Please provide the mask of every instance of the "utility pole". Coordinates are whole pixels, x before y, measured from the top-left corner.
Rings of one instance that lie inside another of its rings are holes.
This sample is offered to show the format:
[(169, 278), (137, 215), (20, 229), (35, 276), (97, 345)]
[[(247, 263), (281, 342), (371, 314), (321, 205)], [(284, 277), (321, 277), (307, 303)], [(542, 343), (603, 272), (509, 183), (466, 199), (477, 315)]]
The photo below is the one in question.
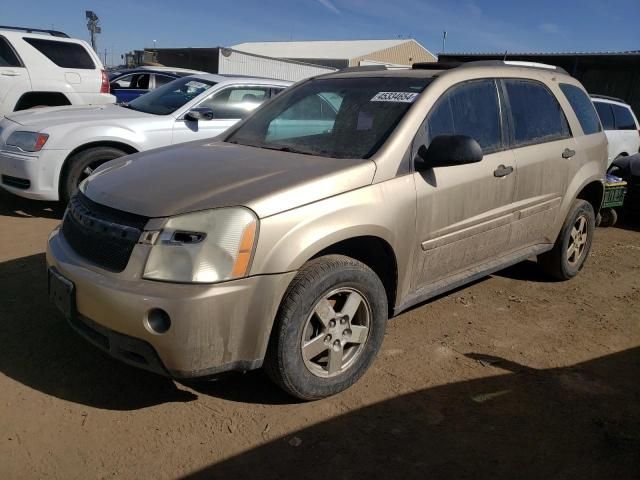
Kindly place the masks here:
[(97, 46), (96, 35), (101, 33), (101, 28), (102, 27), (98, 26), (99, 20), (98, 16), (92, 11), (85, 11), (87, 22), (87, 27), (90, 32), (91, 36), (91, 45), (95, 52), (98, 53)]

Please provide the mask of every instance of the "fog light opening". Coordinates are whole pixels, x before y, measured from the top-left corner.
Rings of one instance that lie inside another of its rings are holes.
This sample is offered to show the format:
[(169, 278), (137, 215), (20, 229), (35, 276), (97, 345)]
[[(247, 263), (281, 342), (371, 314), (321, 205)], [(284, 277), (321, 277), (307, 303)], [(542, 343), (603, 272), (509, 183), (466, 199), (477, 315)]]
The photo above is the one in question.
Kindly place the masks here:
[(169, 329), (171, 325), (171, 320), (169, 314), (165, 311), (158, 308), (154, 308), (149, 311), (145, 322), (147, 329), (156, 334), (161, 334), (166, 333)]

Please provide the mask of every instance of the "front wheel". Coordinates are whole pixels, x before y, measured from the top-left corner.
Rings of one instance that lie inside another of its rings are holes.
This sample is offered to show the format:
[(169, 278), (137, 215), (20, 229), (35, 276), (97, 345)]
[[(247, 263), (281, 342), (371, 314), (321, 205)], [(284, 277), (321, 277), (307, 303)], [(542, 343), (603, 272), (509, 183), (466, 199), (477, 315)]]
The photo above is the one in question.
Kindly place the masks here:
[(126, 155), (126, 152), (114, 147), (100, 146), (80, 151), (69, 158), (63, 171), (60, 182), (60, 199), (66, 205), (71, 197), (79, 187), (80, 183), (102, 164), (110, 160)]
[(552, 250), (548, 252), (538, 256), (538, 261), (547, 273), (560, 280), (566, 280), (575, 276), (582, 268), (591, 249), (595, 228), (596, 219), (592, 205), (584, 200), (576, 199), (572, 205)]
[(284, 297), (273, 330), (265, 362), (265, 369), (272, 380), (293, 396), (305, 400), (312, 400), (326, 397), (344, 390), (357, 381), (372, 363), (382, 343), (388, 314), (387, 297), (382, 283), (376, 274), (364, 264), (349, 257), (338, 255), (329, 255), (309, 261), (297, 274)]

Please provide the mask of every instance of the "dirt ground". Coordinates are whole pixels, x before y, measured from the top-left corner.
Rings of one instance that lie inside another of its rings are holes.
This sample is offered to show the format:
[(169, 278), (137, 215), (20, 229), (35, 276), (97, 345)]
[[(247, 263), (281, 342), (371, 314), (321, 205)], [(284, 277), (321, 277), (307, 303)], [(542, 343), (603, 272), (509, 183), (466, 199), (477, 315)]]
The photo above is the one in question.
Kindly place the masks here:
[(183, 385), (118, 363), (79, 338), (47, 300), (44, 246), (49, 231), (58, 223), (62, 212), (48, 204), (24, 201), (0, 192), (0, 478), (129, 479), (218, 478), (440, 478), (623, 479), (640, 477), (640, 227), (598, 229), (592, 254), (583, 272), (571, 282), (555, 283), (540, 274), (534, 262), (525, 262), (416, 308), (392, 320), (380, 356), (363, 379), (347, 392), (319, 402), (298, 403), (279, 391), (258, 371), (205, 384)]

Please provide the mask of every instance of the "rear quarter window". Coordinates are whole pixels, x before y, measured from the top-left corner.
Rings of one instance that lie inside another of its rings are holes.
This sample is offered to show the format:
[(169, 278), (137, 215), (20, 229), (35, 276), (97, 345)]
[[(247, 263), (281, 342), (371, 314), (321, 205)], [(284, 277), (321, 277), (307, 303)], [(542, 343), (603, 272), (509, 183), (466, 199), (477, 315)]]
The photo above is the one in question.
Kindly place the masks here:
[(611, 105), (615, 119), (615, 128), (618, 130), (636, 130), (636, 124), (632, 115), (629, 109), (625, 107), (618, 105), (613, 104)]
[(53, 40), (24, 37), (24, 41), (28, 43), (59, 67), (74, 69), (95, 69), (96, 67), (90, 55), (83, 45), (77, 43), (65, 42)]
[(577, 117), (585, 135), (596, 133), (601, 131), (601, 124), (595, 108), (592, 102), (586, 93), (578, 87), (568, 84), (560, 84), (560, 88), (569, 102)]

